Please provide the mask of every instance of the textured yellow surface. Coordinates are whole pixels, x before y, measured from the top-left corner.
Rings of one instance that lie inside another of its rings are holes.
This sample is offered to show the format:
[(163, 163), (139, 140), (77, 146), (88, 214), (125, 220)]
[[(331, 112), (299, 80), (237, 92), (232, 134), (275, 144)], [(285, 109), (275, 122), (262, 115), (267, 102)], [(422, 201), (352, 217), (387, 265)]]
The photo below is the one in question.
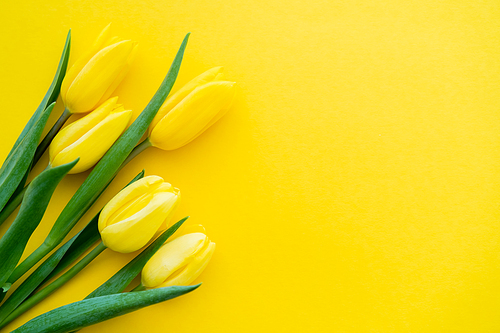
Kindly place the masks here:
[[(217, 246), (212, 262), (198, 280), (205, 283), (200, 289), (188, 295), (88, 328), (81, 332), (498, 332), (500, 328), (500, 222), (500, 6), (497, 0), (469, 1), (444, 0), (384, 1), (179, 1), (173, 0), (29, 1), (5, 1), (0, 12), (0, 90), (2, 95), (0, 157), (2, 161), (51, 82), (68, 28), (73, 28), (72, 62), (110, 21), (117, 34), (140, 41), (138, 56), (127, 78), (117, 91), (121, 102), (137, 115), (150, 99), (163, 78), (186, 31), (192, 34), (176, 87), (209, 68), (224, 64), (228, 78), (239, 83), (239, 98), (230, 113), (198, 139), (182, 149), (170, 152), (150, 149), (129, 164), (83, 222), (87, 221), (115, 192), (144, 167), (148, 174), (158, 174), (181, 189), (183, 201), (175, 218), (190, 215), (189, 224), (202, 223)], [(134, 256), (106, 252), (64, 287), (6, 328), (11, 330), (40, 313), (83, 298)], [(39, 245), (65, 203), (84, 178), (86, 174), (67, 177), (58, 188), (41, 225), (28, 245), (28, 251)]]

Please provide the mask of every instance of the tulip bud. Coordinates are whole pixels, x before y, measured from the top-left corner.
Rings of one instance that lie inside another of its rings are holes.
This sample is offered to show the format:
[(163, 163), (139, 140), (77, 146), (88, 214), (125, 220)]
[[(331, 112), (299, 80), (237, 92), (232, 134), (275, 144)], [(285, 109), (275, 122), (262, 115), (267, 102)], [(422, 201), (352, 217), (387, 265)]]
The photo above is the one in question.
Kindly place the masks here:
[(205, 234), (201, 233), (193, 233), (184, 235), (164, 244), (151, 258), (144, 267), (142, 273), (142, 286), (149, 288), (157, 288), (178, 285), (185, 285), (189, 284), (197, 278), (207, 265), (215, 249), (215, 243), (211, 242)]
[(131, 118), (132, 114), (131, 110), (126, 110), (120, 105), (116, 105), (117, 97), (113, 97), (104, 103), (92, 112), (80, 119), (72, 123), (63, 129), (56, 135), (49, 148), (49, 159), (51, 166), (55, 167), (72, 161), (79, 157), (79, 162), (73, 167), (69, 173), (73, 174), (85, 171), (95, 165), (125, 130)]
[(149, 133), (149, 140), (153, 146), (157, 147), (164, 150), (173, 150), (181, 147), (190, 142), (221, 118), (229, 108), (232, 102), (235, 92), (234, 82), (227, 81), (223, 81), (222, 67), (218, 67), (207, 71), (194, 79), (166, 100), (151, 123)]
[(117, 194), (103, 209), (100, 215), (98, 225), (102, 240), (105, 245), (115, 251), (123, 253), (127, 253), (135, 251), (146, 245), (149, 240), (153, 237), (163, 224), (168, 222), (180, 200), (180, 190), (167, 183), (160, 176), (149, 176), (141, 179), (128, 186)]
[(109, 38), (109, 24), (102, 32), (94, 44), (86, 54), (76, 61), (66, 74), (61, 86), (61, 97), (67, 109), (72, 113), (84, 113), (93, 109), (98, 105), (107, 100), (126, 74), (135, 55), (137, 44), (130, 40), (121, 40), (117, 37)]

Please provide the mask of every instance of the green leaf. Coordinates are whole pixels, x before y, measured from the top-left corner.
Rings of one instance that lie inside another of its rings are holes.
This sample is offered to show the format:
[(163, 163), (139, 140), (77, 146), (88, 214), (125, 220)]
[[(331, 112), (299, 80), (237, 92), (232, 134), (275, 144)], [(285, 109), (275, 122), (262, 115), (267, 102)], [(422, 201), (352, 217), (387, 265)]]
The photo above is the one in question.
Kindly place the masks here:
[(31, 332), (36, 333), (42, 332), (61, 333), (79, 329), (122, 315), (129, 313), (147, 306), (162, 302), (182, 295), (192, 291), (199, 287), (199, 284), (194, 286), (179, 286), (167, 287), (137, 292), (116, 294), (88, 299), (66, 305), (55, 309), (39, 316), (31, 320), (12, 332), (27, 333)]
[[(27, 181), (31, 168), (32, 163), (26, 172), (18, 186), (14, 192), (8, 203), (8, 204), (18, 195), (23, 192), (25, 192), (25, 188), (24, 188), (27, 182)], [(25, 195), (23, 194), (22, 194), (23, 196)], [(17, 209), (17, 206), (16, 207)]]
[(23, 178), (14, 192), (7, 203), (4, 207), (0, 212), (0, 225), (7, 220), (7, 219), (21, 203), (23, 198), (25, 194), (26, 188), (25, 186), (33, 163), (31, 163)]
[(51, 103), (41, 114), (40, 117), (17, 146), (4, 163), (0, 172), (0, 209), (3, 209), (4, 207), (18, 187), (29, 168), (40, 137), (50, 114), (54, 107), (55, 103)]
[(182, 60), (189, 34), (184, 39), (167, 75), (150, 102), (139, 116), (103, 157), (67, 204), (54, 224), (43, 244), (38, 248), (21, 264), (10, 282), (15, 281), (60, 243), (83, 215), (90, 207), (93, 201), (98, 197), (102, 190), (118, 172), (122, 164), (133, 149), (137, 144), (145, 132), (169, 93), (176, 79)]
[(67, 35), (66, 41), (63, 50), (58, 66), (56, 73), (50, 86), (42, 101), (26, 125), (16, 141), (13, 147), (9, 153), (7, 159), (10, 157), (20, 143), (38, 120), (41, 114), (47, 107), (49, 105), (55, 102), (59, 94), (61, 85), (66, 72), (69, 58), (71, 41), (71, 29)]
[(2, 166), (0, 169), (0, 211), (5, 206), (15, 191), (21, 187), (23, 177), (29, 172), (32, 159), (34, 155), (44, 127), (48, 119), (47, 110), (49, 115), (53, 108), (53, 104), (56, 100), (59, 94), (61, 85), (66, 72), (69, 58), (71, 39), (71, 31), (69, 31), (56, 73), (50, 86), (42, 101), (30, 119), (17, 139)]
[(25, 184), (26, 186), (27, 179), (31, 170), (31, 163), (23, 178), (5, 206), (0, 212), (0, 226), (7, 220), (14, 211), (21, 203), (25, 193), (26, 189)]
[[(36, 269), (14, 292), (4, 303), (0, 308), (0, 328), (9, 323), (4, 321), (8, 315), (13, 311), (40, 286), (67, 267), (77, 258), (90, 248), (100, 237), (98, 229), (98, 224), (99, 212), (80, 232), (68, 241), (55, 252)], [(144, 169), (131, 181), (125, 187), (144, 177)], [(4, 287), (4, 295), (7, 291), (7, 287)]]
[(35, 178), (27, 188), (25, 198), (21, 206), (19, 213), (14, 221), (0, 241), (0, 261), (2, 264), (0, 268), (0, 286), (5, 283), (20, 259), (27, 243), (29, 239), (41, 220), (49, 203), (51, 197), (56, 187), (62, 179), (80, 159), (77, 159), (69, 163), (53, 168), (48, 168)]
[(185, 217), (164, 232), (152, 243), (143, 251), (113, 276), (86, 297), (86, 299), (96, 297), (118, 293), (122, 292), (139, 273), (147, 262), (158, 250), (165, 242), (189, 217)]

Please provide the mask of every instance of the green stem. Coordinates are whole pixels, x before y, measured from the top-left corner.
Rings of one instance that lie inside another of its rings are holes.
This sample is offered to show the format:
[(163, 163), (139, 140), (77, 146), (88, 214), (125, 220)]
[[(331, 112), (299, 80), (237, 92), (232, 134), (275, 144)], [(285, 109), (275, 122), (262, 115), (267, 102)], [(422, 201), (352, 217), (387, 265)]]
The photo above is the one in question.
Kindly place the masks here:
[(66, 107), (64, 111), (59, 118), (38, 146), (34, 155), (32, 166), (32, 168), (34, 167), (49, 146), (52, 141), (56, 135), (72, 114)]
[[(15, 282), (35, 265), (53, 249), (56, 244), (50, 244), (45, 242), (32, 253), (20, 264), (16, 268), (9, 278), (7, 282), (9, 283), (13, 283)], [(136, 146), (131, 152), (121, 165), (116, 173), (134, 158), (139, 154), (146, 149), (152, 145), (147, 137), (146, 139)]]
[(16, 268), (9, 278), (7, 282), (12, 284), (16, 281), (28, 271), (40, 260), (53, 249), (50, 244), (44, 243), (39, 247), (32, 253), (20, 264)]
[(132, 290), (130, 291), (133, 292), (142, 291), (146, 290), (146, 287), (142, 285), (142, 283), (139, 284), (139, 285)]
[(147, 137), (145, 140), (140, 143), (132, 150), (128, 156), (124, 161), (119, 168), (117, 172), (123, 168), (125, 166), (138, 155), (146, 149), (150, 147), (151, 147), (151, 143)]
[(6, 319), (0, 323), (0, 329), (34, 306), (44, 299), (72, 278), (84, 268), (102, 252), (107, 249), (101, 241), (96, 247), (81, 260), (64, 274), (54, 281), (29, 298), (5, 318)]

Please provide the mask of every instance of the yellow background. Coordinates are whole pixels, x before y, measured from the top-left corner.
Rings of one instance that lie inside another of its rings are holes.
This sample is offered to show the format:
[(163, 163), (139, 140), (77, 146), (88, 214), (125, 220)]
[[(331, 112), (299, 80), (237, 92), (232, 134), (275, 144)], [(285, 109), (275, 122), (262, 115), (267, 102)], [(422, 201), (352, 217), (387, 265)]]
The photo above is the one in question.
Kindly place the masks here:
[[(369, 1), (215, 1), (108, 0), (92, 1), (1, 1), (0, 22), (1, 159), (5, 156), (51, 82), (68, 28), (73, 28), (72, 63), (110, 21), (116, 34), (139, 41), (140, 50), (130, 73), (116, 92), (123, 104), (137, 115), (150, 99), (166, 73), (185, 32), (192, 32), (176, 88), (208, 68), (224, 64), (228, 78), (238, 81), (240, 95), (230, 113), (197, 140), (177, 151), (165, 152), (152, 148), (139, 156), (122, 171), (106, 194), (83, 220), (80, 227), (143, 167), (148, 174), (158, 174), (182, 190), (183, 201), (176, 218), (190, 215), (189, 224), (203, 223), (217, 248), (210, 265), (199, 279), (204, 285), (191, 294), (88, 328), (81, 332), (500, 332), (500, 209), (500, 3), (496, 0), (468, 1), (401, 0)], [(133, 257), (107, 251), (64, 287), (6, 328), (13, 329), (38, 314), (85, 297)], [(56, 192), (44, 220), (27, 247), (31, 251), (43, 240), (56, 216), (87, 174), (66, 177)], [(51, 121), (63, 111), (59, 104)], [(0, 228), (2, 234), (10, 222)]]

